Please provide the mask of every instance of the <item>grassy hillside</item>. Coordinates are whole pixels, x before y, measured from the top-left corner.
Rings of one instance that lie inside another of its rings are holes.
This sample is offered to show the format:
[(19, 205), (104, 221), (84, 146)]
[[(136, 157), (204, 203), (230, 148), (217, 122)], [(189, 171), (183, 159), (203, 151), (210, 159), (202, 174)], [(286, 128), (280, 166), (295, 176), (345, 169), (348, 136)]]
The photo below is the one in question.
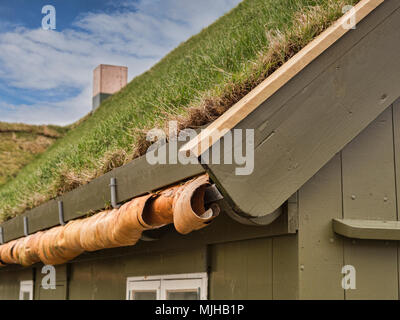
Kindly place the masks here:
[(21, 170), (15, 179), (0, 187), (0, 219), (7, 219), (91, 180), (118, 166), (122, 165), (144, 151), (147, 144), (143, 138), (148, 129), (156, 127), (164, 127), (167, 120), (174, 118), (179, 119), (181, 128), (202, 125), (215, 119), (246, 94), (342, 15), (343, 5), (356, 4), (357, 0), (245, 0), (236, 8), (200, 33), (178, 47), (150, 70), (134, 79), (124, 90), (105, 101), (93, 115), (77, 125), (63, 138), (59, 140), (43, 154)]
[(59, 138), (65, 133), (66, 129), (60, 127), (50, 126), (34, 126), (22, 124), (13, 124), (0, 122), (0, 186), (4, 184), (17, 175), (18, 171), (42, 153)]

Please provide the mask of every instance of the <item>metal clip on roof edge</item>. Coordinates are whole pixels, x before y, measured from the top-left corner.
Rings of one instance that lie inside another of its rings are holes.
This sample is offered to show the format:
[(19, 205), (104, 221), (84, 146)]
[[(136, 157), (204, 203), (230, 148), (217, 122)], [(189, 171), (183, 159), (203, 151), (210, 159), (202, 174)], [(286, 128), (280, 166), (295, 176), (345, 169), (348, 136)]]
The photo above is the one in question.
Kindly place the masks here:
[(64, 218), (64, 214), (63, 201), (58, 201), (58, 211), (59, 221), (60, 225), (64, 226), (66, 224)]
[(116, 178), (112, 177), (110, 180), (110, 185), (111, 201), (111, 205), (114, 209), (118, 209), (120, 206), (117, 202), (117, 191), (116, 193), (117, 182)]
[(213, 184), (205, 189), (205, 205), (221, 200), (225, 199), (218, 189), (215, 184)]
[(26, 216), (23, 217), (24, 227), (24, 235), (27, 236), (29, 235), (29, 230), (28, 221), (28, 217)]

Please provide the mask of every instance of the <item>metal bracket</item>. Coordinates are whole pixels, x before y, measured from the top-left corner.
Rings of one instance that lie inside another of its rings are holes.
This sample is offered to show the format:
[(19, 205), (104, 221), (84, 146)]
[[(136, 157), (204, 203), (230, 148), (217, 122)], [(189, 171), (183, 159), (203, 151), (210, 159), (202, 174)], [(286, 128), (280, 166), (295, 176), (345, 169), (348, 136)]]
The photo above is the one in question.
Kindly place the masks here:
[(28, 218), (26, 215), (24, 218), (23, 216), (24, 228), (24, 235), (27, 236), (29, 235)]
[(116, 194), (117, 181), (115, 177), (111, 178), (110, 183), (111, 201), (111, 205), (114, 209), (118, 209), (120, 207), (117, 202), (117, 192)]
[(66, 224), (64, 218), (64, 212), (63, 205), (63, 201), (58, 201), (58, 209), (59, 221), (60, 225), (64, 226)]
[(205, 193), (205, 204), (209, 204), (224, 199), (223, 195), (220, 193), (215, 184), (212, 185), (206, 188)]
[(168, 232), (168, 228), (166, 227), (162, 227), (162, 228), (144, 231), (141, 236), (140, 240), (147, 242), (155, 241), (159, 240)]
[(0, 243), (1, 245), (4, 244), (4, 238), (3, 227), (0, 227)]

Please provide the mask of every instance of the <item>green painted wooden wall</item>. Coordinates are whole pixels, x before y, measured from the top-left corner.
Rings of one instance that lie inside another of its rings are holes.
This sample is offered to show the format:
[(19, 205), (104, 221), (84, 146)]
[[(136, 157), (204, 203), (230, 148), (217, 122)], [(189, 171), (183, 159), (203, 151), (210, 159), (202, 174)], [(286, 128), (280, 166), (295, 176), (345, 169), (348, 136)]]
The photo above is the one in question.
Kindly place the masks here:
[[(19, 282), (23, 280), (31, 280), (35, 274), (35, 299), (51, 300), (76, 299), (95, 300), (99, 299), (116, 300), (126, 299), (126, 278), (132, 276), (157, 275), (209, 272), (209, 299), (272, 299), (274, 295), (274, 286), (277, 295), (282, 294), (282, 290), (288, 290), (284, 284), (288, 276), (283, 274), (288, 268), (286, 261), (289, 252), (295, 254), (295, 250), (285, 250), (285, 254), (273, 252), (288, 243), (295, 243), (297, 235), (286, 236), (263, 238), (194, 247), (183, 250), (174, 250), (165, 252), (133, 254), (116, 257), (90, 259), (57, 267), (57, 283), (56, 290), (44, 290), (41, 286), (42, 275), (40, 266), (33, 269), (21, 269), (14, 271), (0, 272), (0, 299), (18, 299), (19, 291)], [(292, 271), (296, 270), (295, 258)], [(273, 267), (279, 267), (273, 275)]]
[[(398, 193), (400, 162), (400, 103), (396, 102), (382, 114), (338, 154), (304, 186), (299, 190), (299, 262), (300, 283), (299, 298), (304, 299), (399, 299), (399, 278), (398, 243), (393, 241), (352, 240), (333, 234), (331, 222), (333, 218), (386, 220), (398, 220), (398, 209), (400, 198)], [(344, 265), (353, 265), (356, 270), (356, 290), (344, 290), (341, 284), (342, 276), (341, 271)]]
[[(295, 298), (297, 280), (291, 282), (292, 286), (286, 286), (288, 277), (295, 278), (297, 269), (296, 230), (291, 222), (296, 210), (288, 210), (271, 225), (263, 227), (246, 226), (230, 218), (225, 211), (208, 227), (185, 236), (179, 234), (171, 228), (167, 228), (159, 241), (146, 242), (142, 241), (132, 247), (104, 250), (80, 256), (69, 264), (56, 267), (57, 277), (56, 290), (45, 290), (40, 286), (44, 275), (41, 274), (42, 265), (38, 264), (32, 268), (10, 267), (0, 270), (0, 299), (18, 299), (19, 281), (35, 279), (35, 299), (125, 299), (127, 277), (138, 276), (209, 272), (209, 299), (227, 298), (232, 299), (246, 298), (269, 299), (275, 297), (291, 295)], [(291, 203), (295, 204), (297, 200), (293, 198)]]
[(33, 280), (35, 276), (35, 269), (26, 269), (18, 268), (17, 270), (7, 271), (2, 271), (0, 275), (0, 300), (19, 300), (20, 282), (22, 281), (29, 280)]
[(80, 299), (95, 300), (99, 299), (114, 300), (116, 299), (121, 300), (126, 298), (126, 285), (127, 277), (136, 276), (190, 273), (206, 272), (206, 252), (202, 246), (185, 250), (171, 251), (159, 253), (145, 253), (137, 255), (134, 254), (118, 258), (110, 258), (98, 260), (91, 260), (70, 264), (69, 295), (69, 300)]

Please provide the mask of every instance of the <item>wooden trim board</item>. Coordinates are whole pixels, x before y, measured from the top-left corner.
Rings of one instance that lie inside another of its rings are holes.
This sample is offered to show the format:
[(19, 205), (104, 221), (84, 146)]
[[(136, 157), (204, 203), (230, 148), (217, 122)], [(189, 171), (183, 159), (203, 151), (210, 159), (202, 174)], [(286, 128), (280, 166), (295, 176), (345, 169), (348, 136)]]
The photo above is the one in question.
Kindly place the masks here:
[(340, 235), (344, 236), (348, 238), (358, 239), (379, 240), (400, 240), (400, 221), (388, 221), (366, 220), (340, 219), (333, 219), (332, 223), (334, 232)]
[(135, 197), (163, 188), (167, 186), (200, 174), (204, 173), (204, 170), (200, 164), (192, 165), (149, 165), (145, 156), (137, 159), (104, 175), (57, 198), (49, 201), (12, 219), (0, 224), (3, 228), (4, 241), (7, 242), (24, 236), (24, 232), (23, 217), (28, 217), (29, 232), (32, 233), (50, 228), (59, 225), (58, 205), (58, 201), (63, 201), (64, 217), (65, 222), (86, 216), (90, 212), (100, 211), (109, 205), (111, 199), (110, 184), (110, 179), (115, 177), (117, 182), (116, 193), (118, 203), (122, 203)]
[[(272, 96), (233, 128), (241, 130), (254, 129), (254, 156), (246, 150), (248, 164), (255, 170), (249, 175), (238, 175), (236, 169), (242, 167), (237, 162), (230, 164), (224, 162), (203, 164), (215, 184), (237, 213), (247, 217), (262, 217), (269, 214), (278, 208), (332, 158), (359, 134), (400, 96), (400, 88), (397, 81), (400, 76), (400, 61), (397, 56), (400, 45), (400, 2), (396, 0), (387, 0), (357, 26), (357, 29), (347, 34), (311, 63)], [(221, 139), (221, 149), (226, 153), (243, 150), (243, 141), (225, 144), (225, 139)]]
[(354, 14), (356, 23), (358, 23), (385, 1), (383, 0), (363, 0), (354, 7), (354, 12), (348, 12), (287, 62), (280, 68), (247, 95), (193, 139), (183, 146), (179, 151), (186, 155), (190, 154), (196, 157), (199, 157), (221, 138), (227, 130), (230, 130), (282, 87), (333, 44), (347, 33), (350, 29), (342, 27)]

